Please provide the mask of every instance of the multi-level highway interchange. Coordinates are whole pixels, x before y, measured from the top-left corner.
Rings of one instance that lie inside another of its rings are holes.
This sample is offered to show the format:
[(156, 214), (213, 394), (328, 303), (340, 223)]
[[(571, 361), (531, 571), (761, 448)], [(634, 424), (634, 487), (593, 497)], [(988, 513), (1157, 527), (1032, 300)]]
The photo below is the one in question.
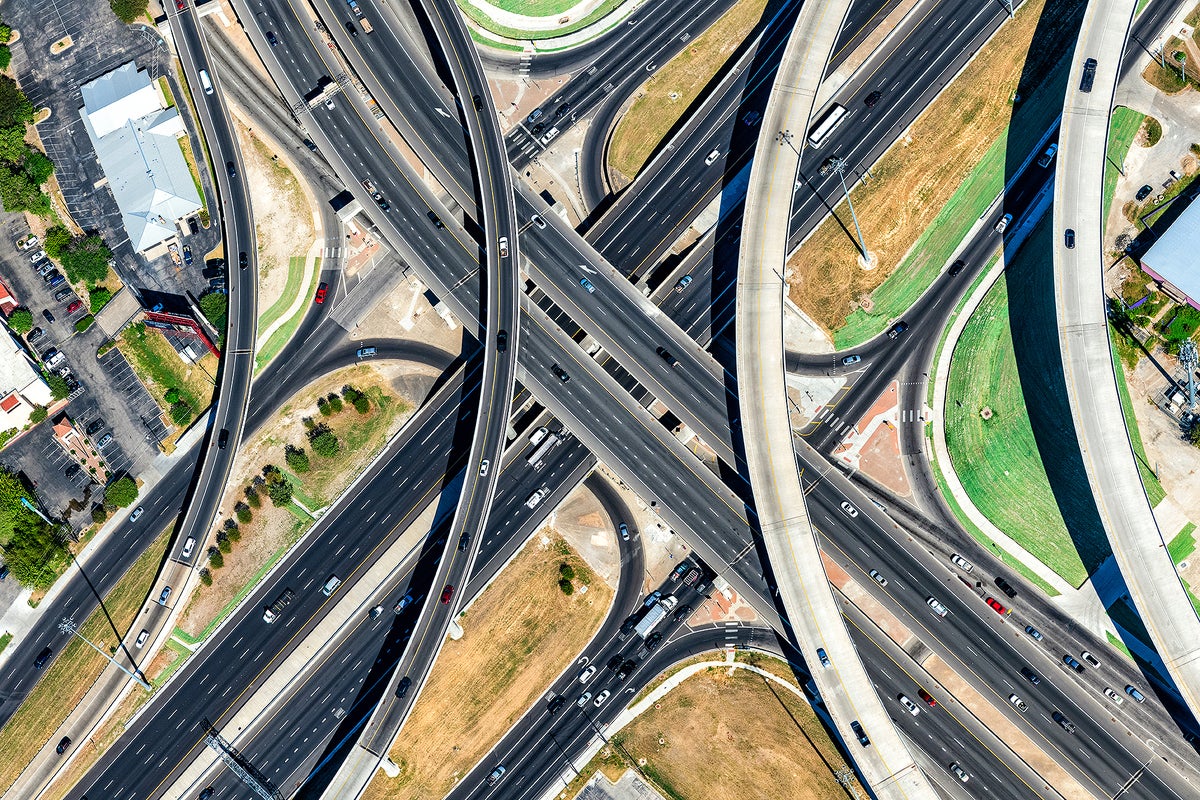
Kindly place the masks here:
[[(535, 71), (572, 75), (541, 109), (561, 132), (590, 119), (578, 158), (580, 187), (596, 213), (575, 232), (522, 180), (522, 169), (549, 145), (524, 121), (503, 138), (484, 70), (513, 68), (495, 53), (480, 57), (453, 1), (358, 2), (374, 28), (360, 37), (342, 1), (234, 0), (232, 6), (275, 84), (265, 86), (189, 1), (168, 6), (165, 20), (189, 85), (205, 70), (217, 91), (192, 95), (215, 164), (241, 161), (224, 98), (231, 97), (336, 190), (358, 198), (378, 236), (466, 327), (468, 345), (450, 364), (434, 346), (380, 342), (377, 357), (413, 360), (445, 370), (437, 388), (386, 450), (168, 682), (69, 793), (75, 798), (252, 797), (248, 778), (211, 759), (205, 736), (219, 732), (283, 796), (357, 798), (398, 737), (458, 611), (494, 577), (564, 498), (603, 462), (756, 611), (763, 627), (740, 627), (736, 644), (781, 654), (816, 690), (859, 778), (880, 797), (1065, 797), (969, 713), (904, 713), (895, 696), (917, 697), (923, 684), (904, 669), (911, 660), (825, 582), (816, 548), (845, 569), (1092, 797), (1200, 797), (1200, 762), (1192, 745), (1200, 693), (1197, 622), (1165, 557), (1118, 417), (1097, 364), (1109, 363), (1100, 275), (1100, 178), (1113, 86), (1146, 55), (1130, 43), (1151, 40), (1176, 8), (1155, 0), (1135, 19), (1131, 3), (1090, 1), (1079, 35), (1055, 172), (1013, 169), (1002, 201), (958, 252), (967, 269), (943, 274), (905, 315), (910, 332), (865, 343), (838, 415), (854, 421), (898, 378), (906, 407), (920, 407), (929, 364), (954, 307), (1002, 241), (992, 228), (1004, 213), (1019, 220), (1048, 182), (1053, 182), (1055, 230), (1074, 224), (1081, 246), (1054, 252), (1065, 373), (1096, 502), (1126, 581), (1176, 685), (1156, 684), (1032, 590), (1022, 592), (1023, 612), (1046, 636), (1037, 642), (992, 613), (949, 558), (963, 552), (983, 580), (1012, 573), (960, 531), (953, 515), (884, 503), (828, 460), (840, 437), (832, 426), (768, 437), (772, 419), (787, 419), (783, 372), (846, 373), (839, 354), (784, 353), (778, 327), (783, 287), (764, 278), (824, 219), (841, 194), (837, 176), (817, 169), (829, 154), (871, 165), (1008, 18), (999, 2), (905, 30), (906, 45), (929, 55), (916, 61), (885, 40), (873, 57), (873, 73), (898, 88), (865, 124), (841, 126), (816, 151), (779, 132), (809, 130), (817, 85), (881, 16), (885, 2), (780, 4), (772, 24), (692, 111), (633, 184), (610, 200), (603, 175), (604, 136), (652, 65), (665, 63), (733, 4), (728, 0), (667, 0), (642, 5), (626, 23), (577, 49), (534, 58)], [(149, 493), (144, 514), (90, 562), (91, 586), (71, 572), (36, 628), (13, 646), (0, 681), (0, 720), (8, 720), (33, 685), (26, 667), (55, 637), (58, 618), (86, 615), (157, 532), (181, 511), (167, 558), (151, 591), (191, 585), (202, 551), (184, 543), (211, 530), (239, 444), (314, 376), (355, 361), (356, 347), (316, 304), (281, 355), (253, 381), (257, 272), (230, 271), (229, 334), (209, 430), (193, 459), (182, 459)], [(550, 709), (539, 701), (451, 793), (455, 796), (536, 797), (555, 794), (566, 765), (588, 752), (623, 704)], [(331, 572), (351, 588), (432, 502), (439, 511), (422, 550), (364, 603), (364, 610), (409, 594), (420, 599), (399, 615), (356, 615), (297, 684), (249, 726), (225, 727), (337, 604), (314, 588)], [(602, 670), (591, 688), (627, 697), (688, 655), (730, 645), (724, 629), (669, 620), (662, 645), (622, 677)], [(621, 547), (620, 583), (609, 615), (585, 653), (598, 666), (639, 649), (620, 628), (655, 586), (643, 586), (642, 545), (636, 532)], [(226, 251), (255, 253), (253, 202), (240, 170), (216, 171)], [(1115, 715), (1089, 683), (1055, 663), (1081, 648), (1102, 653), (1113, 684), (1141, 686), (1150, 700)], [(661, 260), (698, 213), (743, 169), (748, 173), (747, 205), (722, 206), (720, 223), (666, 269)], [(510, 438), (511, 416), (532, 397), (546, 410), (538, 422), (567, 432), (537, 471), (528, 462), (529, 437)], [(434, 192), (382, 129), (348, 75), (352, 73), (446, 194)], [(55, 776), (54, 737), (11, 792), (38, 797)], [(310, 587), (297, 593), (280, 625), (263, 625), (262, 608), (287, 587)], [(717, 455), (715, 471), (677, 440), (670, 428), (682, 422)], [(828, 99), (859, 108), (872, 88), (853, 78)], [(622, 499), (599, 480), (593, 487), (612, 519), (631, 518)], [(923, 451), (920, 419), (899, 425), (901, 453)], [(576, 672), (570, 664), (544, 697), (577, 696)], [(127, 635), (167, 625), (168, 609), (156, 607)], [(113, 669), (92, 690), (117, 694), (128, 678)], [(1091, 92), (1078, 91), (1087, 57), (1099, 59)], [(880, 564), (900, 578), (883, 587), (864, 577)], [(385, 213), (362, 186), (364, 176), (391, 202)], [(329, 722), (330, 696), (346, 698), (343, 716)], [(930, 475), (917, 468), (918, 492), (936, 495)], [(312, 101), (332, 75), (345, 90)], [(952, 761), (973, 777), (968, 783), (946, 771)], [(860, 746), (852, 722), (868, 730), (871, 746)], [(943, 619), (930, 612), (930, 596), (949, 609)], [(679, 604), (704, 600), (680, 585)], [(1015, 686), (1028, 708), (1008, 702)]]

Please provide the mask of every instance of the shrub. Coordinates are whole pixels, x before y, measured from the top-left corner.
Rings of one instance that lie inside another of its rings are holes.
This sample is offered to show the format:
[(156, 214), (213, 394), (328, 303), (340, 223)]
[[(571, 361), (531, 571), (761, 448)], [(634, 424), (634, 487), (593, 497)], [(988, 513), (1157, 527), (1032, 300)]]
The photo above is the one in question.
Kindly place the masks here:
[(232, 542), (226, 537), (222, 537), (218, 536), (218, 548), (220, 552), (227, 554), (232, 551)]
[(5, 547), (4, 562), (10, 569), (12, 574), (22, 585), (39, 589), (49, 588), (69, 562), (69, 554), (62, 539), (53, 528), (31, 512), (22, 509), (23, 513), (19, 514), (14, 522), (12, 535)]
[(93, 506), (91, 513), (91, 517), (94, 522), (100, 524), (104, 523), (108, 517), (108, 511), (101, 503)]
[(253, 485), (250, 485), (245, 488), (245, 495), (248, 503), (251, 507), (256, 509), (261, 507), (262, 501), (258, 491)]
[(331, 409), (334, 413), (339, 413), (344, 409), (342, 399), (338, 394), (331, 393), (328, 398), (328, 402)]
[(218, 292), (208, 292), (200, 297), (199, 303), (202, 312), (217, 330), (222, 332), (226, 329), (228, 299), (226, 294)]
[(6, 45), (0, 45), (0, 71), (8, 68), (11, 62), (11, 49)]
[(227, 526), (225, 533), (229, 541), (237, 543), (236, 542), (240, 541), (241, 535), (240, 528), (234, 520), (228, 518), (227, 522), (234, 524)]
[(113, 349), (116, 345), (115, 341), (109, 340), (99, 346), (97, 350), (97, 358), (100, 358)]
[(264, 469), (266, 481), (266, 493), (276, 507), (283, 507), (289, 504), (292, 500), (294, 488), (290, 480), (276, 467), (269, 465), (270, 472)]
[(34, 408), (30, 414), (30, 421), (35, 424), (39, 423), (44, 420), (45, 420), (48, 415), (47, 407), (39, 405)]
[(69, 231), (61, 225), (57, 225), (48, 229), (44, 237), (43, 248), (50, 257), (54, 259), (59, 259), (64, 248), (71, 243), (72, 237)]
[(0, 43), (7, 44), (11, 42), (12, 30), (10, 26), (1, 22), (0, 23)]
[(574, 568), (569, 563), (562, 563), (560, 566), (560, 577), (569, 581), (574, 580), (576, 576)]
[(252, 521), (253, 515), (251, 509), (247, 504), (240, 502), (234, 507), (238, 522), (242, 524), (247, 524)]
[(309, 471), (311, 467), (309, 457), (304, 449), (290, 445), (285, 448), (285, 460), (290, 469), (297, 474), (301, 474)]
[(574, 590), (573, 583), (569, 580), (563, 577), (559, 582), (559, 587), (563, 594), (568, 596), (572, 595)]
[(173, 422), (180, 426), (186, 425), (193, 419), (193, 412), (191, 406), (185, 402), (181, 401), (172, 405), (170, 409), (170, 416)]
[(349, 385), (344, 385), (342, 389), (342, 395), (346, 402), (353, 403), (360, 394), (355, 388)]
[(320, 414), (327, 417), (331, 415), (332, 412), (329, 401), (324, 397), (322, 397), (317, 400), (317, 407)]
[(224, 566), (224, 557), (219, 547), (211, 546), (207, 552), (209, 565), (214, 569), (218, 569)]
[(206, 586), (211, 586), (213, 582), (213, 577), (211, 571), (208, 567), (204, 567), (198, 573), (201, 583)]
[(89, 289), (89, 306), (91, 313), (96, 314), (112, 299), (112, 292), (102, 285)]
[(166, 390), (164, 394), (164, 399), (167, 403), (172, 404), (180, 402), (182, 398), (178, 389), (173, 387)]
[(127, 24), (130, 24), (142, 17), (146, 16), (148, 3), (147, 0), (109, 0), (110, 6), (114, 14)]
[(327, 425), (321, 424), (308, 432), (308, 437), (313, 450), (317, 454), (327, 458), (335, 456), (340, 452), (340, 444), (336, 435)]
[(94, 316), (91, 314), (87, 314), (76, 322), (74, 326), (76, 333), (81, 333), (85, 332), (94, 324), (95, 320)]
[(364, 415), (370, 412), (371, 406), (369, 398), (365, 394), (360, 394), (354, 402), (354, 407), (357, 412)]
[(137, 500), (139, 492), (137, 485), (132, 477), (125, 475), (107, 486), (105, 492), (105, 504), (120, 507), (127, 507)]
[(33, 315), (31, 310), (23, 307), (19, 307), (13, 311), (8, 320), (9, 327), (20, 336), (26, 334), (33, 328)]
[(54, 400), (60, 400), (68, 396), (70, 391), (64, 378), (55, 374), (44, 374), (46, 382), (50, 389)]

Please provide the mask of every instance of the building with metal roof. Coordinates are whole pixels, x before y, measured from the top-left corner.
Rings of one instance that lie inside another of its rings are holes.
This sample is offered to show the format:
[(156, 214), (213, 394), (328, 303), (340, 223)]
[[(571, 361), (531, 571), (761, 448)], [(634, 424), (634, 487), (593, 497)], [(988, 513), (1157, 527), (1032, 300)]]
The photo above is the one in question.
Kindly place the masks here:
[[(1193, 200), (1142, 256), (1141, 265), (1143, 270), (1162, 283), (1165, 291), (1195, 308), (1200, 309), (1200, 202)], [(1183, 202), (1185, 198), (1178, 198), (1174, 202)]]

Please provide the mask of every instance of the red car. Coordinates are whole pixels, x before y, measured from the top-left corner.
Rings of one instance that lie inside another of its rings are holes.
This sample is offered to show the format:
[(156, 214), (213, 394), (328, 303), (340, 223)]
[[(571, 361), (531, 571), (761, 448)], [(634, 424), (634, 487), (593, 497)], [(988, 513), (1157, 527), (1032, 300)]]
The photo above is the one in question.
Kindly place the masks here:
[(919, 689), (918, 694), (920, 698), (930, 707), (937, 707), (937, 702), (925, 689)]
[(77, 299), (69, 304), (66, 310), (68, 314), (72, 314), (78, 311), (82, 308), (82, 301)]
[(444, 588), (441, 597), (441, 604), (448, 604), (453, 595), (454, 589), (453, 585), (447, 584)]
[(989, 606), (999, 614), (1003, 616), (1010, 611), (1004, 606), (992, 597), (987, 597), (986, 601)]
[(318, 287), (315, 294), (314, 301), (317, 304), (324, 304), (326, 297), (328, 288), (327, 283), (321, 282)]
[(176, 6), (178, 11), (184, 11), (186, 7), (185, 0), (176, 0)]

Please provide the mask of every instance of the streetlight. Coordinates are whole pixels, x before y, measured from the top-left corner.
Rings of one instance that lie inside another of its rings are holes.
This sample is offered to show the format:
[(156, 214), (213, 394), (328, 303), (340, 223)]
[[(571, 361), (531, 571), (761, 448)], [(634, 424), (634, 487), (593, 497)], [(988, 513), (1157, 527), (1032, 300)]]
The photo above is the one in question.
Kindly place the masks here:
[(830, 159), (830, 168), (839, 176), (857, 234), (860, 253), (864, 259), (869, 259), (868, 253), (855, 212), (850, 194), (844, 178), (844, 173), (848, 165), (845, 159), (835, 156)]
[(80, 633), (76, 624), (73, 619), (64, 616), (57, 627), (63, 633), (76, 636), (132, 678), (148, 691), (152, 691), (153, 687), (142, 678), (140, 672), (136, 673), (131, 671)]

